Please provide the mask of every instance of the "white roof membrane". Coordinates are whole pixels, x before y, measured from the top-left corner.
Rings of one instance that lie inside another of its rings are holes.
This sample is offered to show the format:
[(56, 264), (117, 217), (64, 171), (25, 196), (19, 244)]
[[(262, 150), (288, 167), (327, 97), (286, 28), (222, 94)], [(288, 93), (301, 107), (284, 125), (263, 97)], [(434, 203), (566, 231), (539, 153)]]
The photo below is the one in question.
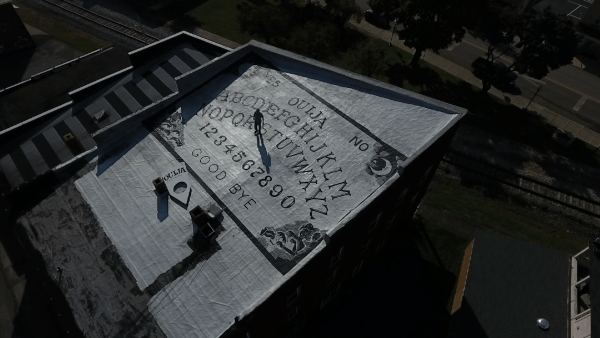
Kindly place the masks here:
[[(186, 94), (172, 106), (146, 122), (145, 129), (129, 136), (130, 144), (114, 154), (101, 154), (97, 172), (90, 172), (76, 182), (77, 187), (94, 211), (101, 225), (134, 275), (140, 288), (144, 289), (155, 281), (158, 276), (193, 253), (187, 243), (195, 231), (189, 213), (197, 204), (204, 208), (216, 204), (223, 209), (221, 224), (224, 230), (216, 239), (219, 248), (194, 268), (158, 292), (149, 304), (150, 310), (168, 337), (216, 337), (222, 333), (233, 319), (262, 296), (307, 256), (342, 219), (358, 207), (399, 171), (405, 160), (438, 134), (458, 115), (418, 105), (414, 98), (402, 102), (403, 96), (360, 90), (353, 84), (346, 86), (339, 79), (311, 78), (241, 61), (228, 72), (220, 74), (206, 84)], [(159, 196), (154, 190), (152, 180), (173, 171), (178, 165), (189, 178), (189, 203)], [(254, 114), (258, 108), (263, 116), (262, 134), (255, 134)]]

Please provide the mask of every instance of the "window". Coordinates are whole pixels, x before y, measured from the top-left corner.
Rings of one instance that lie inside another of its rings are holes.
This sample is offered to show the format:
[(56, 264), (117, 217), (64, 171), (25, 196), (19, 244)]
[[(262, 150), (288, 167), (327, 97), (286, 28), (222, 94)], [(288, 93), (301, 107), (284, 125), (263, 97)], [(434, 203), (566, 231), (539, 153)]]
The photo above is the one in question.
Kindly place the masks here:
[(371, 240), (369, 239), (362, 247), (360, 253), (361, 254), (365, 253), (367, 250), (370, 244)]
[(339, 252), (333, 255), (331, 260), (330, 267), (334, 266), (336, 264), (340, 261), (343, 251), (344, 247), (342, 246), (339, 251)]
[(297, 315), (298, 311), (298, 307), (294, 307), (293, 309), (288, 312), (288, 316), (287, 317), (289, 322), (291, 320)]
[(352, 277), (353, 277), (357, 274), (359, 273), (362, 268), (362, 266), (364, 262), (364, 260), (361, 260), (354, 268), (352, 272)]
[(332, 271), (331, 271), (327, 278), (325, 282), (325, 286), (327, 286), (331, 284), (335, 279), (336, 273), (337, 273), (337, 269), (336, 269)]
[(373, 231), (373, 230), (378, 224), (380, 219), (383, 212), (380, 212), (375, 220), (373, 220), (369, 226), (369, 232)]
[(289, 296), (288, 294), (287, 302), (288, 306), (295, 302), (299, 297), (300, 295), (301, 286), (298, 286)]
[(339, 291), (341, 283), (337, 283), (339, 284), (329, 292), (326, 295), (322, 300), (321, 303), (320, 307), (321, 309), (329, 303), (331, 299), (332, 299), (336, 296)]

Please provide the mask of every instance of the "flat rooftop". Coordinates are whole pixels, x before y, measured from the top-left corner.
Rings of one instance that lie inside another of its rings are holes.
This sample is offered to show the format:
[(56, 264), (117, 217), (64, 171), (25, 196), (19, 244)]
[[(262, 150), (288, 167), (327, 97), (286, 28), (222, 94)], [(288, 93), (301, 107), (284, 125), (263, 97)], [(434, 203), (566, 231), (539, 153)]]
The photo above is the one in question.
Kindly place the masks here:
[[(480, 230), (476, 233), (475, 241), (460, 313), (460, 330), (457, 337), (485, 337), (489, 338), (502, 337), (553, 337), (562, 338), (568, 336), (568, 303), (570, 260), (570, 255), (553, 249), (510, 238), (506, 236)], [(545, 332), (536, 325), (537, 318), (545, 318), (551, 325)]]
[[(332, 234), (398, 177), (409, 162), (464, 116), (464, 110), (255, 42), (251, 43), (173, 76), (169, 86), (172, 96), (152, 113), (144, 115), (144, 109), (90, 134), (94, 140), (88, 151), (95, 159), (67, 184), (68, 196), (61, 207), (53, 194), (21, 219), (23, 226), (45, 228), (29, 231), (32, 242), (45, 255), (51, 255), (53, 242), (63, 241), (49, 234), (58, 222), (75, 227), (81, 214), (60, 220), (61, 210), (85, 210), (86, 237), (95, 228), (94, 243), (109, 242), (133, 280), (121, 282), (125, 295), (116, 295), (100, 283), (86, 291), (93, 293), (98, 307), (118, 318), (118, 308), (129, 302), (144, 305), (167, 337), (217, 337), (229, 327), (236, 316), (256, 305), (326, 245), (322, 239)], [(219, 215), (213, 225), (218, 237), (211, 242), (193, 243), (199, 230), (188, 214), (196, 205)], [(83, 247), (62, 255), (79, 257), (61, 261), (66, 270), (77, 271), (84, 251), (88, 265), (108, 266), (105, 252)], [(114, 91), (123, 99), (122, 80), (85, 105), (100, 107)], [(173, 190), (170, 197), (156, 193), (151, 180), (162, 176)], [(257, 108), (264, 114), (264, 133), (255, 136), (253, 114)], [(97, 268), (79, 272), (85, 280), (110, 279)], [(164, 57), (156, 57), (161, 66), (145, 66), (161, 79), (166, 76)], [(194, 256), (195, 249), (203, 253), (184, 269), (181, 264)], [(110, 320), (98, 317), (97, 327), (110, 326)], [(77, 304), (77, 291), (65, 296)], [(98, 110), (84, 109), (81, 113), (90, 116)], [(48, 258), (48, 265), (58, 264), (56, 258)], [(61, 228), (64, 237), (73, 230)], [(194, 56), (194, 50), (183, 49), (186, 54)], [(138, 117), (141, 123), (127, 123)], [(98, 138), (104, 133), (115, 137)]]

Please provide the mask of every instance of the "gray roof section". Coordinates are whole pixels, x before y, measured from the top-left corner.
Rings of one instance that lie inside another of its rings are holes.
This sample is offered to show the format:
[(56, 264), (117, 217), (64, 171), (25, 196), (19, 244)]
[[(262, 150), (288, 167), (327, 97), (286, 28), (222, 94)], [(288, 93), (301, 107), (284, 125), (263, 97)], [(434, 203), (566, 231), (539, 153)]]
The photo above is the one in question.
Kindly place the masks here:
[(590, 265), (590, 286), (591, 312), (591, 338), (600, 338), (600, 268), (600, 253), (594, 252), (593, 242), (592, 242), (589, 249)]
[[(510, 238), (505, 236), (485, 231), (478, 231), (476, 237), (463, 300), (460, 312), (460, 331), (457, 337), (484, 337), (488, 338), (527, 337), (561, 338), (568, 337), (568, 311), (569, 265), (570, 255), (556, 250)], [(546, 332), (535, 326), (538, 318), (546, 318), (551, 326)]]

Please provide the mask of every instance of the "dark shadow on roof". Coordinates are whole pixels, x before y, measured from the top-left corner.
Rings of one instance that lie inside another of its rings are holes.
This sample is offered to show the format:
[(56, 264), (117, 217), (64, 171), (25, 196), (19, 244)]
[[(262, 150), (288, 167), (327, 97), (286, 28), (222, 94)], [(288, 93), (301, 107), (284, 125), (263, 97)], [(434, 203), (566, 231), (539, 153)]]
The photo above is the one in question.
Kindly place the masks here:
[[(468, 315), (460, 320), (459, 337), (472, 337), (467, 334), (479, 330), (472, 327), (475, 318), (489, 338), (521, 337), (539, 338), (567, 337), (568, 299), (570, 255), (553, 249), (529, 243), (486, 231), (478, 231), (476, 237), (463, 300), (463, 307), (467, 299), (473, 316)], [(536, 326), (537, 318), (546, 318), (550, 323), (550, 330), (544, 331)]]

